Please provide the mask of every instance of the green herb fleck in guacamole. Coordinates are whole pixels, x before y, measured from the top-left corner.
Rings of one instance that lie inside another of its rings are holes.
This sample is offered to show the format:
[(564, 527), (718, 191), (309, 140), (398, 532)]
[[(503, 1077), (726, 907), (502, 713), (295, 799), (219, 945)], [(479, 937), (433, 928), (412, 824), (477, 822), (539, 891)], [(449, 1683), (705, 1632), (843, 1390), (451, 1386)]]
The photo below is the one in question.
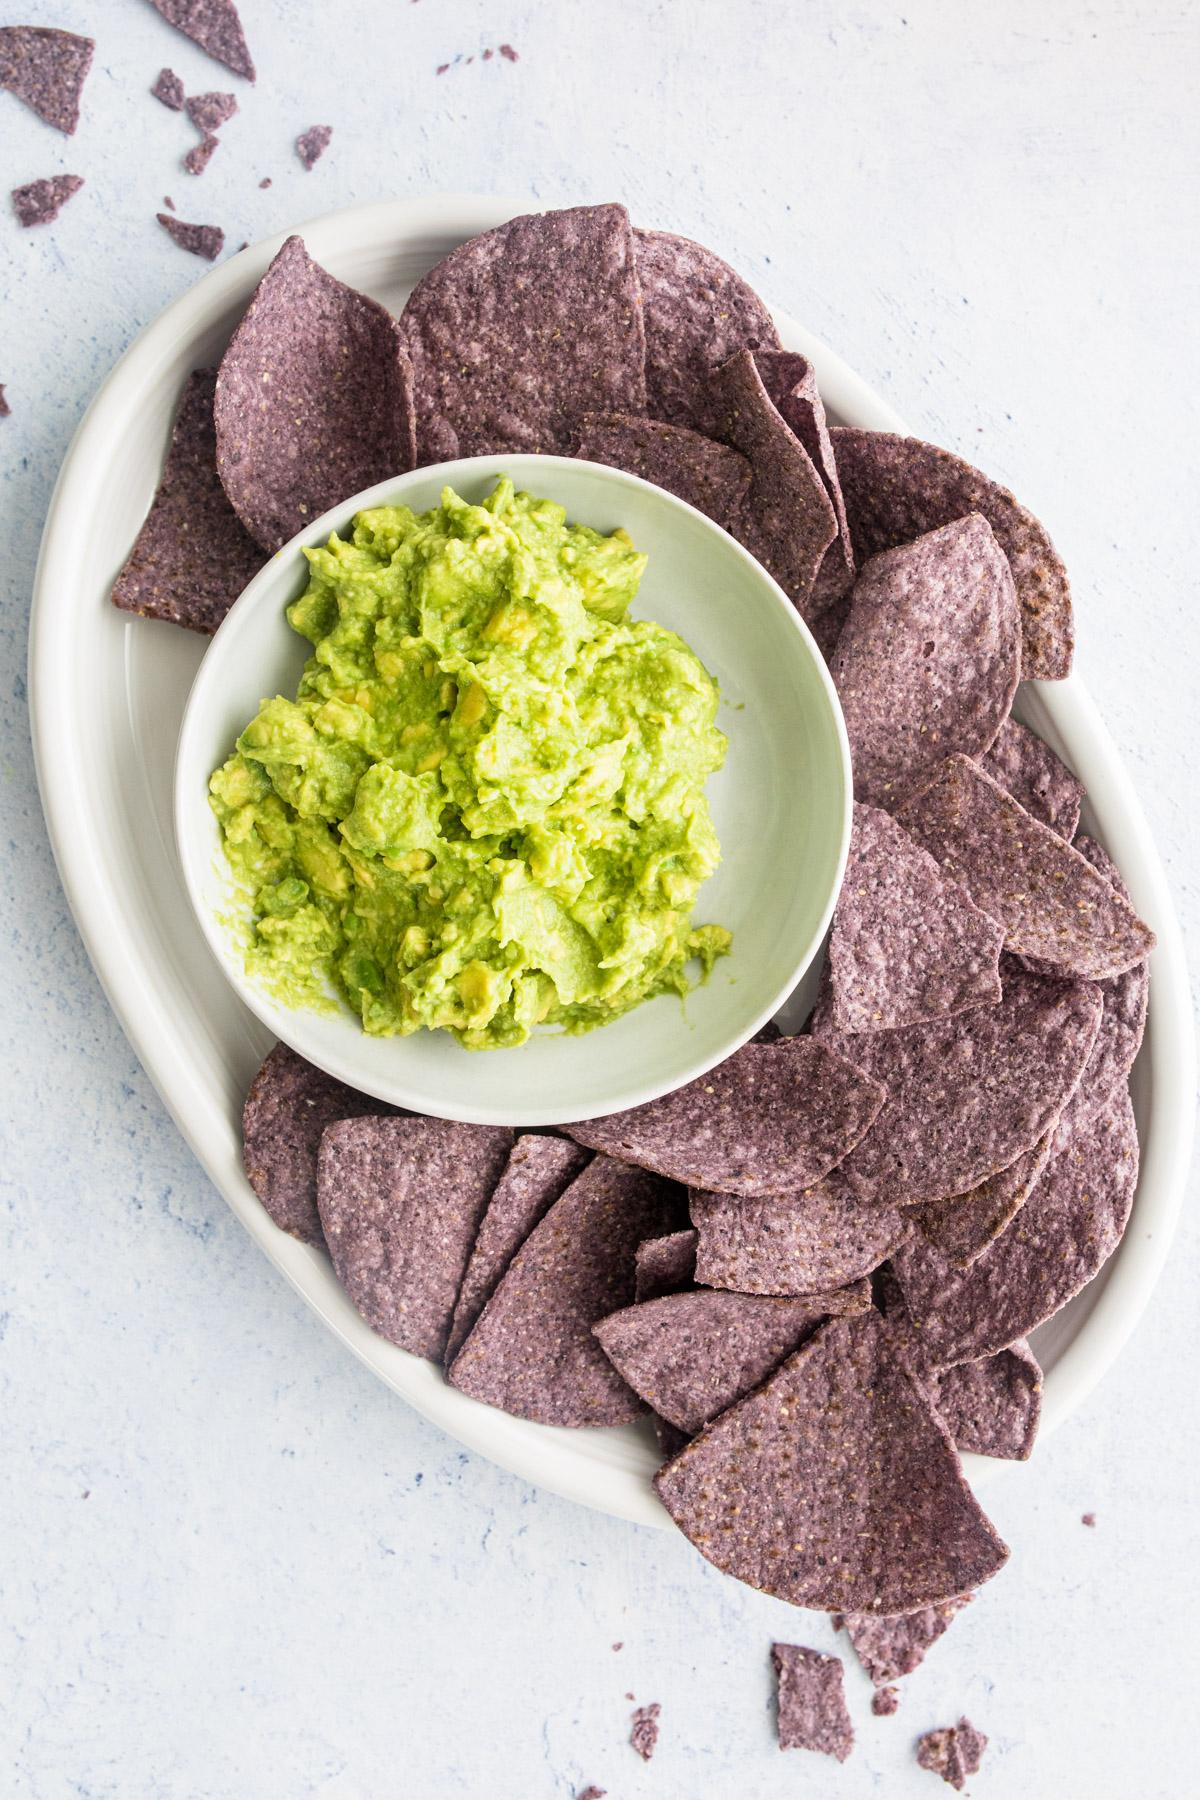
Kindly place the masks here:
[(350, 537), (307, 552), (311, 580), (287, 617), (314, 646), (295, 699), (266, 700), (209, 786), (231, 868), (252, 899), (247, 970), (287, 1004), (327, 1004), (331, 985), (377, 1036), (444, 1027), (473, 1049), (520, 1045), (539, 1022), (585, 1032), (659, 993), (689, 991), (688, 962), (698, 957), (705, 975), (732, 942), (723, 927), (690, 923), (697, 891), (721, 856), (703, 788), (723, 759), (727, 742), (715, 724), (719, 687), (681, 638), (651, 621), (626, 618), (647, 562), (621, 530), (608, 537), (567, 522), (563, 508), (500, 482), (482, 505), (470, 505), (446, 488), (439, 507), (419, 516), (400, 506), (359, 512)]

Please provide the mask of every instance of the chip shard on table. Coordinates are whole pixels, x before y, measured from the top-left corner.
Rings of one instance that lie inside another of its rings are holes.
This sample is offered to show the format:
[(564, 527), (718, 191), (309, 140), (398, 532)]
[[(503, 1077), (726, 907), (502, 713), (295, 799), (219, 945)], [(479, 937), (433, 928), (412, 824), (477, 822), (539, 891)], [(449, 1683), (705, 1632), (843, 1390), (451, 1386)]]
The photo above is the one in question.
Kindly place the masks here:
[(978, 1772), (989, 1739), (963, 1716), (955, 1726), (939, 1728), (926, 1733), (918, 1741), (916, 1758), (920, 1767), (941, 1776), (944, 1782), (962, 1792), (968, 1777)]
[(661, 1703), (654, 1702), (638, 1707), (634, 1712), (631, 1725), (630, 1742), (632, 1747), (644, 1762), (649, 1762), (657, 1746), (660, 1727)]
[(775, 1642), (771, 1651), (777, 1686), (777, 1735), (780, 1749), (804, 1749), (830, 1756), (843, 1763), (854, 1747), (853, 1726), (844, 1700), (842, 1663), (839, 1658), (797, 1645)]
[(79, 121), (82, 90), (91, 67), (95, 49), (94, 39), (58, 29), (29, 26), (0, 26), (0, 88), (8, 91), (64, 136), (74, 134)]
[(209, 55), (252, 83), (256, 80), (256, 69), (247, 44), (237, 7), (232, 0), (150, 0), (164, 19)]

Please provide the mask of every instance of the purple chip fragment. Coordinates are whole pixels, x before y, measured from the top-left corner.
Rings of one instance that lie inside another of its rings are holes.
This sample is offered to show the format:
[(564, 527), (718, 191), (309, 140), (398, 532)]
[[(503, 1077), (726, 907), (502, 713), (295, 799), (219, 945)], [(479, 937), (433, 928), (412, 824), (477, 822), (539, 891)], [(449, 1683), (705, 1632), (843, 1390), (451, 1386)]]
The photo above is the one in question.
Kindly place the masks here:
[(965, 755), (952, 755), (943, 764), (935, 780), (900, 813), (900, 822), (971, 895), (978, 905), (1005, 927), (1007, 949), (1035, 961), (1038, 967), (1057, 975), (1101, 980), (1119, 974), (1143, 960), (1154, 946), (1154, 935), (1105, 875), (1054, 831), (1027, 813), (1010, 794)]
[(916, 1758), (920, 1767), (941, 1776), (944, 1781), (961, 1792), (967, 1777), (978, 1772), (988, 1739), (964, 1717), (960, 1717), (957, 1726), (941, 1728), (926, 1733), (918, 1741)]
[(381, 305), (335, 279), (309, 257), (300, 237), (288, 238), (261, 281), (220, 365), (215, 406), (219, 471), (229, 499), (253, 537), (271, 552), (340, 500), (412, 466), (414, 453), (410, 369), (399, 327)]
[(514, 1144), (508, 1128), (463, 1124), (434, 1117), (355, 1117), (330, 1125), (321, 1138), (317, 1167), (317, 1200), (324, 1236), (339, 1280), (362, 1317), (380, 1336), (415, 1354), (438, 1362), (443, 1357), (459, 1290), (481, 1218)]
[(188, 117), (202, 135), (218, 132), (238, 111), (238, 101), (233, 93), (207, 92), (202, 94), (187, 97), (185, 107)]
[(831, 435), (855, 549), (859, 561), (906, 543), (973, 512), (984, 515), (1010, 564), (1022, 617), (1022, 674), (1024, 679), (1063, 679), (1070, 671), (1073, 646), (1072, 606), (1067, 571), (1043, 527), (1008, 491), (951, 453), (916, 439), (860, 429), (834, 427)]
[(297, 138), (295, 147), (298, 158), (306, 171), (311, 171), (326, 151), (332, 138), (333, 128), (328, 125), (316, 125), (309, 128)]
[(678, 1223), (682, 1196), (678, 1189), (653, 1174), (598, 1155), (550, 1207), (516, 1254), (450, 1368), (450, 1383), (477, 1398), (519, 1417), (566, 1426), (620, 1424), (641, 1414), (643, 1404), (618, 1374), (594, 1338), (592, 1327), (603, 1317), (633, 1301), (635, 1248), (646, 1238), (668, 1232)]
[(635, 1302), (645, 1302), (690, 1287), (695, 1279), (697, 1231), (689, 1229), (645, 1241), (638, 1246), (635, 1259)]
[(745, 1044), (722, 1064), (671, 1094), (624, 1112), (564, 1127), (579, 1142), (701, 1189), (756, 1197), (815, 1184), (861, 1139), (884, 1103), (885, 1091), (849, 1061), (810, 1038), (788, 1038), (772, 1044)]
[(53, 222), (58, 216), (62, 208), (84, 184), (82, 177), (68, 174), (36, 180), (12, 190), (12, 199), (20, 226), (25, 228)]
[(822, 1181), (794, 1194), (752, 1199), (693, 1191), (690, 1195), (691, 1217), (697, 1230), (696, 1279), (707, 1286), (754, 1294), (804, 1295), (848, 1284), (872, 1272), (908, 1238), (912, 1224), (898, 1209), (863, 1201), (840, 1177), (836, 1168)]
[(662, 1704), (655, 1702), (637, 1708), (633, 1714), (630, 1738), (631, 1745), (644, 1762), (649, 1762), (656, 1748), (659, 1734), (659, 1720)]
[(862, 1033), (922, 1023), (1001, 1001), (999, 961), (1004, 929), (977, 907), (960, 884), (946, 879), (937, 864), (885, 811), (855, 803), (852, 841), (828, 949), (833, 1023), (844, 1033)]
[(968, 1452), (1009, 1460), (1027, 1460), (1032, 1451), (1040, 1418), (1043, 1374), (1026, 1340), (1022, 1339), (989, 1357), (928, 1372), (925, 1383), (960, 1452)]
[(594, 1784), (590, 1784), (577, 1795), (577, 1800), (605, 1800), (607, 1790), (601, 1789)]
[(873, 1714), (880, 1717), (894, 1715), (899, 1708), (899, 1691), (895, 1685), (890, 1684), (876, 1690), (872, 1696), (871, 1709)]
[(4, 384), (0, 383), (0, 417), (4, 417), (11, 416), (11, 407), (7, 400)]
[(574, 454), (581, 458), (620, 468), (651, 482), (691, 504), (726, 529), (732, 529), (750, 487), (750, 466), (740, 452), (688, 429), (659, 421), (625, 415), (589, 415), (581, 421)]
[[(150, 510), (111, 592), (113, 601), (120, 609), (212, 634), (264, 560), (262, 551), (245, 530), (230, 506), (217, 474), (213, 403), (217, 371), (200, 369), (188, 377), (178, 409), (163, 470)], [(315, 1209), (310, 1220), (315, 1230)]]
[(446, 1351), (446, 1363), (453, 1361), (518, 1250), (535, 1226), (589, 1161), (589, 1153), (567, 1139), (530, 1133), (519, 1138), (491, 1197), (478, 1232), (456, 1304)]
[(73, 134), (79, 122), (81, 93), (92, 63), (95, 47), (94, 40), (58, 29), (26, 26), (0, 26), (0, 88), (12, 93), (47, 123), (65, 135)]
[(212, 57), (251, 82), (256, 79), (256, 70), (248, 48), (238, 12), (232, 0), (150, 0), (162, 17)]
[(713, 252), (687, 238), (664, 232), (636, 230), (633, 238), (645, 325), (646, 408), (652, 418), (714, 437), (722, 436), (723, 409), (711, 386), (711, 374), (739, 350), (777, 349), (780, 341), (769, 311), (743, 278)]
[(156, 219), (177, 245), (190, 253), (214, 262), (223, 250), (225, 238), (224, 230), (216, 226), (184, 222), (166, 213), (157, 213)]
[(170, 68), (164, 67), (160, 72), (150, 92), (156, 98), (165, 106), (173, 111), (181, 111), (185, 103), (185, 90), (183, 80)]
[(957, 1597), (895, 1616), (883, 1617), (865, 1613), (836, 1614), (833, 1622), (836, 1628), (845, 1630), (865, 1671), (876, 1688), (883, 1689), (912, 1673), (923, 1661), (929, 1649), (944, 1633), (956, 1615), (969, 1603), (973, 1596), (967, 1592)]
[(839, 1658), (800, 1646), (776, 1642), (772, 1646), (772, 1659), (777, 1681), (777, 1730), (780, 1749), (802, 1748), (835, 1757), (843, 1763), (853, 1750), (854, 1734), (843, 1691), (843, 1668)]
[(199, 175), (203, 173), (219, 145), (219, 138), (213, 133), (209, 132), (204, 135), (199, 143), (191, 148), (182, 159), (182, 165), (187, 172), (193, 175)]
[(1076, 834), (1085, 788), (1046, 743), (1018, 721), (1009, 717), (980, 765), (996, 781), (1029, 813), (1070, 842)]
[(1021, 673), (1020, 617), (1010, 567), (985, 518), (973, 512), (909, 543), (870, 558), (860, 570), (831, 663), (851, 745), (856, 799), (893, 810), (928, 782), (951, 752), (978, 755), (989, 749), (1007, 718)]

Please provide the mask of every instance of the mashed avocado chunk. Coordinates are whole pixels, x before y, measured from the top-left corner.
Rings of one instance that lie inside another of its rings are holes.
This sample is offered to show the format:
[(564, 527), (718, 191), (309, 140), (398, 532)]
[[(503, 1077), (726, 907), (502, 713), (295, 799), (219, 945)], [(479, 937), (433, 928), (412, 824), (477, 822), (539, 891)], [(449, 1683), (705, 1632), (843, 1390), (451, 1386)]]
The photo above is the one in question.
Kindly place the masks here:
[(719, 846), (703, 790), (727, 749), (715, 722), (719, 687), (681, 638), (651, 621), (626, 617), (647, 562), (621, 530), (607, 536), (567, 522), (563, 508), (499, 482), (481, 506), (468, 504), (448, 488), (430, 513), (385, 506), (357, 514), (351, 536), (308, 551), (309, 587), (288, 609), (289, 623), (314, 645), (295, 699), (267, 699), (209, 785), (228, 860), (252, 903), (247, 969), (289, 1004), (326, 1004), (332, 986), (377, 1036), (444, 1027), (470, 1049), (519, 1045), (539, 1022), (583, 1032), (662, 992), (687, 993), (689, 961), (698, 957), (705, 973), (731, 943), (721, 926), (690, 924), (698, 887), (719, 864)]

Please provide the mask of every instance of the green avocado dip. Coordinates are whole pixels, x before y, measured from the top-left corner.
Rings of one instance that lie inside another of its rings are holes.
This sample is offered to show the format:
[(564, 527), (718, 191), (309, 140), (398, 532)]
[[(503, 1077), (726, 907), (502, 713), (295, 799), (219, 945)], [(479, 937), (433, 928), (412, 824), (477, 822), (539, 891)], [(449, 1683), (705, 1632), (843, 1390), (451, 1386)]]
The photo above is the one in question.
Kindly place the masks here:
[(654, 622), (626, 618), (647, 562), (621, 530), (609, 536), (566, 522), (564, 509), (501, 480), (480, 506), (444, 489), (439, 507), (420, 515), (400, 506), (360, 511), (348, 537), (308, 551), (309, 587), (288, 609), (289, 624), (314, 645), (294, 699), (267, 699), (209, 785), (229, 864), (250, 902), (246, 969), (285, 1004), (329, 1006), (336, 990), (377, 1036), (444, 1027), (470, 1049), (521, 1045), (539, 1022), (584, 1032), (663, 992), (687, 993), (692, 958), (707, 972), (732, 941), (723, 927), (690, 923), (697, 891), (721, 858), (703, 788), (723, 759), (727, 741), (715, 724), (719, 687), (684, 641)]

